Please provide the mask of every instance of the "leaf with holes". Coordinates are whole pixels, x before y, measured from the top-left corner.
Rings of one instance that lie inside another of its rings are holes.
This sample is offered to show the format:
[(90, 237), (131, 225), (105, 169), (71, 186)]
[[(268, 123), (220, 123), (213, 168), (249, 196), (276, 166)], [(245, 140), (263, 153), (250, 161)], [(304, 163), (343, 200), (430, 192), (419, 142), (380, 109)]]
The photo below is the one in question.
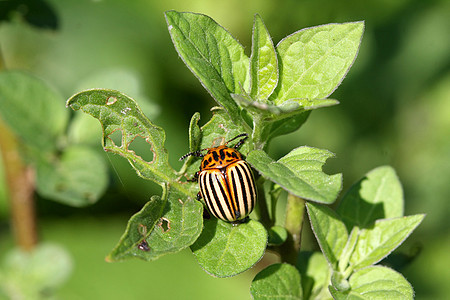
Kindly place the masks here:
[(353, 22), (355, 23), (330, 24), (308, 28), (299, 31), (292, 34), (281, 41), (276, 47), (281, 71), (279, 77), (279, 83), (274, 93), (271, 98), (276, 104), (280, 104), (290, 99), (320, 99), (327, 98), (340, 84), (356, 58), (360, 44), (364, 28), (364, 22)]
[(275, 161), (271, 158), (262, 150), (256, 150), (249, 153), (247, 157), (247, 161), (266, 178), (276, 183), (289, 192), (304, 199), (316, 202), (329, 204), (334, 202), (341, 189), (342, 183), (342, 174), (328, 175), (322, 171), (322, 166), (326, 160), (334, 155), (330, 151), (304, 146), (295, 149), (279, 160)]
[(332, 267), (336, 269), (338, 260), (346, 244), (348, 237), (348, 233), (344, 224), (336, 213), (329, 208), (315, 203), (307, 203), (306, 205), (312, 228), (322, 251)]
[[(165, 132), (159, 127), (150, 122), (133, 99), (120, 92), (106, 89), (94, 89), (81, 92), (73, 96), (67, 101), (67, 105), (75, 110), (80, 110), (98, 119), (102, 125), (103, 131), (103, 145), (105, 150), (118, 154), (126, 158), (135, 169), (140, 176), (160, 184), (165, 182), (176, 181), (176, 173), (170, 166), (168, 162), (168, 155), (166, 149), (164, 148)], [(153, 154), (153, 159), (150, 163), (146, 161), (132, 150), (131, 143), (138, 138), (143, 138), (149, 145), (149, 149)], [(118, 132), (122, 135), (120, 144), (116, 144), (112, 135)]]
[(149, 202), (136, 214), (130, 218), (125, 232), (121, 238), (118, 244), (107, 257), (107, 261), (120, 261), (135, 257), (150, 261), (154, 260), (166, 254), (177, 252), (193, 244), (202, 231), (202, 205), (197, 201), (190, 198), (183, 200), (184, 194), (175, 188), (169, 187), (167, 193), (163, 193), (163, 197), (153, 196)]
[(273, 299), (303, 299), (300, 274), (296, 268), (289, 264), (284, 263), (282, 264), (273, 264), (258, 273), (253, 280), (250, 291), (254, 299), (258, 300)]
[(366, 174), (362, 179), (352, 186), (348, 192), (344, 196), (338, 207), (337, 211), (349, 230), (356, 225), (361, 228), (370, 227), (378, 219), (394, 218), (403, 216), (403, 207), (404, 203), (402, 186), (393, 168), (389, 166), (383, 166), (375, 169)]
[(191, 247), (193, 252), (199, 263), (206, 272), (217, 277), (228, 277), (233, 276), (245, 271), (250, 268), (260, 260), (264, 254), (267, 243), (267, 233), (262, 224), (254, 220), (250, 220), (237, 226), (215, 219), (205, 220), (204, 229), (197, 241)]
[(182, 13), (174, 11), (168, 11), (165, 14), (170, 34), (174, 45), (179, 55), (188, 67), (212, 96), (227, 112), (234, 121), (240, 120), (239, 109), (231, 97), (229, 93), (241, 93), (241, 87), (249, 86), (249, 58), (245, 55), (243, 46), (222, 27), (209, 17), (205, 15), (192, 13)]

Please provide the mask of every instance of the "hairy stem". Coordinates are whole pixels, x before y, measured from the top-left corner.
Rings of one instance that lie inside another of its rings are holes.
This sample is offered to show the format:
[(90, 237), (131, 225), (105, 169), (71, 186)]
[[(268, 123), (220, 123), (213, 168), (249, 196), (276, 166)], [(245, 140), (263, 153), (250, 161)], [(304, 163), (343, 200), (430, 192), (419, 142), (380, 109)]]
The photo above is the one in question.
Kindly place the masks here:
[(0, 118), (0, 148), (2, 156), (6, 181), (8, 186), (13, 230), (16, 242), (22, 249), (28, 251), (32, 250), (37, 243), (37, 234), (34, 197), (34, 173), (32, 168), (25, 165), (23, 162), (19, 152), (19, 145), (15, 137)]
[(287, 201), (286, 214), (285, 227), (288, 232), (288, 236), (286, 241), (280, 248), (280, 254), (283, 261), (295, 265), (296, 263), (301, 244), (301, 234), (303, 222), (305, 207), (305, 200), (289, 193)]

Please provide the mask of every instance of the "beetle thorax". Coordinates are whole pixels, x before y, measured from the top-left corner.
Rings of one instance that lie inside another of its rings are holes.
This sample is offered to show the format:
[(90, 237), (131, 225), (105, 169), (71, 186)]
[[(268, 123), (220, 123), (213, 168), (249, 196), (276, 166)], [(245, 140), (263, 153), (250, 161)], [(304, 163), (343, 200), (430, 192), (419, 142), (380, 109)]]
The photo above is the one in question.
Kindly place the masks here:
[(201, 170), (216, 168), (223, 168), (236, 161), (242, 160), (242, 155), (236, 149), (232, 148), (223, 145), (221, 146), (209, 149), (207, 153), (204, 157), (201, 164)]

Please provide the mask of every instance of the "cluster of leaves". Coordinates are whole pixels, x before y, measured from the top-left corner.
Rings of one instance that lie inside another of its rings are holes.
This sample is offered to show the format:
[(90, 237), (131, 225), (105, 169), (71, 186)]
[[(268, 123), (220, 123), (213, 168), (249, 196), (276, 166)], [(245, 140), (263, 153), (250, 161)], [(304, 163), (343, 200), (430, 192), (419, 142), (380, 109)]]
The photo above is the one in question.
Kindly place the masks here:
[[(337, 104), (336, 100), (326, 99), (339, 85), (356, 58), (364, 27), (362, 22), (323, 25), (302, 30), (286, 37), (275, 47), (260, 17), (255, 17), (250, 58), (245, 54), (243, 46), (211, 18), (199, 14), (170, 11), (165, 14), (170, 34), (180, 57), (220, 106), (213, 109), (213, 117), (203, 126), (199, 126), (200, 114), (193, 114), (189, 129), (189, 151), (208, 148), (219, 140), (228, 140), (243, 132), (250, 133), (251, 139), (242, 146), (241, 151), (260, 176), (257, 182), (260, 191), (257, 208), (248, 222), (236, 226), (216, 219), (202, 220), (203, 205), (196, 200), (198, 185), (184, 180), (199, 169), (199, 160), (190, 156), (179, 171), (169, 165), (167, 152), (164, 146), (165, 132), (146, 117), (133, 99), (118, 91), (97, 89), (80, 92), (68, 100), (67, 105), (97, 118), (102, 124), (104, 149), (125, 157), (140, 176), (158, 183), (162, 189), (162, 194), (153, 196), (140, 212), (132, 216), (120, 241), (107, 257), (108, 261), (120, 261), (135, 257), (150, 261), (165, 255), (190, 247), (202, 268), (211, 275), (219, 277), (233, 276), (250, 268), (262, 258), (268, 245), (283, 247), (290, 235), (275, 211), (282, 189), (297, 201), (305, 201), (311, 225), (323, 253), (299, 253), (297, 266), (290, 264), (278, 264), (268, 267), (256, 276), (250, 290), (255, 299), (279, 297), (302, 299), (326, 296), (341, 299), (352, 295), (364, 300), (366, 292), (378, 297), (397, 295), (412, 297), (412, 288), (400, 274), (388, 268), (374, 265), (397, 247), (421, 221), (423, 216), (403, 217), (403, 197), (400, 185), (394, 171), (388, 167), (377, 168), (349, 190), (336, 213), (324, 205), (335, 201), (342, 187), (342, 174), (328, 175), (322, 171), (322, 166), (333, 154), (329, 151), (305, 146), (294, 149), (276, 162), (265, 152), (271, 138), (297, 130), (307, 119), (311, 110)], [(148, 162), (133, 151), (132, 143), (137, 139), (145, 139), (154, 157)], [(301, 226), (301, 215), (296, 222)]]
[(107, 169), (103, 157), (90, 146), (80, 142), (76, 137), (80, 127), (79, 116), (69, 121), (69, 114), (64, 105), (64, 100), (61, 95), (42, 80), (21, 71), (2, 71), (0, 75), (0, 117), (19, 139), (23, 148), (21, 149), (28, 164), (33, 166), (36, 171), (36, 190), (44, 198), (54, 200), (67, 205), (78, 207), (90, 205), (96, 202), (104, 192), (107, 186)]

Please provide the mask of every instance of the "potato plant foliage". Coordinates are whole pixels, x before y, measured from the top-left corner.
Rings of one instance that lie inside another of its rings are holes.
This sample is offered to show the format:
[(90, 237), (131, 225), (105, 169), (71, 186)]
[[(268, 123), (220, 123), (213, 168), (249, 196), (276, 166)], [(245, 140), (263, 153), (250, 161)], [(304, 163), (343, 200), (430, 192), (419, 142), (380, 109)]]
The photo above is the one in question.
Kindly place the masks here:
[[(413, 288), (399, 272), (378, 263), (400, 245), (422, 221), (423, 215), (403, 216), (403, 190), (394, 170), (386, 165), (371, 171), (345, 193), (335, 211), (326, 206), (335, 202), (342, 189), (342, 174), (327, 174), (322, 171), (323, 164), (335, 154), (327, 150), (301, 145), (276, 161), (267, 153), (268, 145), (274, 137), (296, 131), (304, 124), (312, 110), (338, 104), (337, 100), (329, 98), (345, 77), (356, 58), (364, 30), (364, 22), (321, 25), (296, 31), (275, 45), (260, 16), (255, 15), (250, 56), (245, 53), (244, 48), (229, 32), (206, 15), (168, 11), (165, 15), (170, 35), (178, 55), (217, 103), (210, 120), (201, 126), (199, 113), (193, 114), (189, 128), (189, 142), (185, 152), (208, 148), (219, 139), (228, 140), (242, 133), (248, 133), (250, 138), (239, 149), (255, 172), (259, 193), (257, 206), (249, 221), (236, 226), (214, 218), (203, 220), (204, 205), (196, 199), (197, 183), (185, 181), (198, 171), (200, 160), (190, 156), (178, 170), (170, 165), (165, 147), (165, 131), (146, 117), (133, 99), (118, 91), (102, 89), (82, 91), (69, 99), (66, 105), (74, 110), (81, 110), (99, 120), (103, 129), (103, 146), (105, 150), (121, 155), (128, 160), (139, 176), (161, 185), (162, 194), (152, 196), (150, 201), (131, 218), (117, 245), (107, 257), (107, 261), (120, 261), (135, 257), (148, 261), (190, 247), (198, 262), (207, 273), (217, 277), (234, 276), (249, 269), (261, 259), (267, 248), (280, 252), (281, 263), (271, 265), (256, 275), (250, 288), (253, 299), (413, 299)], [(307, 217), (322, 252), (303, 252), (292, 242), (294, 231), (302, 225), (303, 215)], [(138, 136), (146, 141), (153, 156), (152, 161), (146, 161), (129, 147)], [(275, 207), (287, 207), (285, 220), (276, 216)], [(295, 256), (283, 256), (283, 247), (291, 247)], [(295, 201), (299, 214), (295, 215), (292, 205)], [(111, 136), (120, 134), (119, 142)], [(287, 205), (276, 205), (285, 200)]]

